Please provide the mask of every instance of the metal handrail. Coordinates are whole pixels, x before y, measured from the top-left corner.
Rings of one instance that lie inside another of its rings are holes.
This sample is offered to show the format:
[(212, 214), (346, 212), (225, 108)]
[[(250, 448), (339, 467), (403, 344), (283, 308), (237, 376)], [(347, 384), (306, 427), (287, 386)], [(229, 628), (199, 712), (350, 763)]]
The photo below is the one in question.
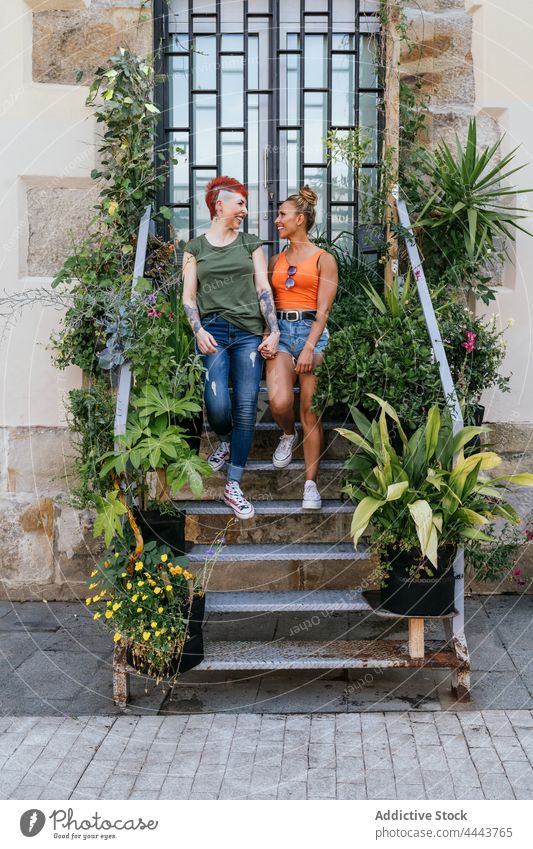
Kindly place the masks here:
[[(399, 188), (397, 184), (391, 191), (395, 200), (399, 221), (403, 229), (407, 251), (413, 275), (415, 280), (428, 333), (434, 355), (439, 367), (440, 378), (445, 398), (451, 409), (453, 435), (463, 428), (464, 422), (457, 393), (449, 365), (426, 279), (405, 201), (399, 198)], [(452, 627), (454, 637), (464, 643), (464, 548), (459, 546), (454, 563), (455, 587), (455, 606), (457, 613), (453, 620)]]
[[(125, 433), (128, 413), (131, 387), (131, 369), (129, 363), (125, 362), (120, 366), (114, 424), (115, 450), (117, 450), (116, 438)], [(138, 279), (143, 276), (144, 272), (149, 234), (152, 228), (151, 215), (152, 205), (147, 205), (140, 220), (138, 231), (130, 300), (133, 301), (139, 296), (136, 288)]]

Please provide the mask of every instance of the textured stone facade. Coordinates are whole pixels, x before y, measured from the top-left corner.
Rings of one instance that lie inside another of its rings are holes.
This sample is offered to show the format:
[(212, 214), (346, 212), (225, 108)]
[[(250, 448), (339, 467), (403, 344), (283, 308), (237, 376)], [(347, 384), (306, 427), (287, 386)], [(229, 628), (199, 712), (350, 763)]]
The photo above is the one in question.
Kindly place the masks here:
[(37, 598), (54, 599), (79, 598), (84, 596), (88, 572), (103, 545), (92, 537), (93, 512), (89, 510), (78, 510), (68, 505), (68, 494), (74, 482), (72, 475), (72, 448), (69, 434), (62, 428), (3, 428), (0, 432), (4, 473), (0, 479), (0, 533), (1, 569), (0, 597), (18, 600)]
[(102, 0), (92, 0), (88, 8), (83, 10), (61, 10), (53, 9), (50, 3), (48, 11), (35, 11), (33, 17), (33, 43), (32, 60), (34, 81), (44, 83), (75, 84), (77, 72), (83, 72), (82, 82), (90, 80), (95, 69), (117, 51), (120, 45), (144, 56), (152, 50), (152, 28), (149, 14), (143, 14), (143, 4), (139, 2), (106, 2)]
[(72, 254), (73, 248), (87, 232), (87, 226), (94, 214), (93, 207), (98, 197), (98, 192), (92, 184), (85, 187), (77, 187), (63, 186), (57, 187), (49, 186), (27, 187), (28, 236), (27, 261), (27, 274), (33, 276), (53, 276), (58, 272), (66, 258)]

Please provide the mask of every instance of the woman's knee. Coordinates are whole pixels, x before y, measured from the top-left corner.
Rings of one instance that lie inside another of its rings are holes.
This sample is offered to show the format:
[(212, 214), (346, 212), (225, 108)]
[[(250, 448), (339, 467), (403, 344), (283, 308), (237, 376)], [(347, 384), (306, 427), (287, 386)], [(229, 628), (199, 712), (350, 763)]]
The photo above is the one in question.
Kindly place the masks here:
[(274, 414), (281, 415), (288, 413), (292, 410), (294, 402), (294, 391), (290, 393), (278, 391), (269, 391), (269, 404), (271, 409)]
[(307, 432), (321, 426), (321, 419), (312, 409), (312, 399), (307, 403), (300, 404), (300, 419), (304, 432)]

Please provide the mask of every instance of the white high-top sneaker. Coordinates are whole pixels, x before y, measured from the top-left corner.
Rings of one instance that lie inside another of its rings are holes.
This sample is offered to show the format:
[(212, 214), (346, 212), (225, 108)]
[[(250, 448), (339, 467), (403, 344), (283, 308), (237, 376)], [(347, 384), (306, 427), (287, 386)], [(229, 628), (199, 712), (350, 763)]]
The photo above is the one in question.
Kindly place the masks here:
[(226, 482), (223, 498), (225, 504), (232, 508), (237, 518), (244, 519), (248, 519), (253, 517), (255, 513), (253, 506), (244, 496), (238, 482), (233, 480)]
[(225, 464), (229, 458), (230, 454), (230, 445), (228, 442), (220, 441), (218, 445), (207, 458), (207, 462), (215, 472), (216, 471), (220, 470)]

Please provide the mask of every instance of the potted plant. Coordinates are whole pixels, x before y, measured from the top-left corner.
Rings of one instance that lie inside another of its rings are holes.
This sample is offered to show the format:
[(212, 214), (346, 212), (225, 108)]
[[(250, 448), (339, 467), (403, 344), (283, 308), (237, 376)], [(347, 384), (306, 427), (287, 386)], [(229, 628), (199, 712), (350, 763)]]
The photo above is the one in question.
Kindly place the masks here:
[[(184, 532), (185, 514), (162, 501), (150, 502), (150, 472), (159, 474), (159, 487), (167, 488), (172, 496), (187, 483), (195, 496), (202, 493), (202, 477), (212, 474), (210, 466), (188, 445), (185, 428), (171, 422), (201, 409), (190, 390), (183, 397), (175, 398), (164, 395), (157, 387), (147, 384), (135, 390), (130, 400), (131, 408), (124, 435), (117, 438), (115, 448), (105, 453), (101, 458), (100, 477), (105, 478), (111, 474), (116, 482), (115, 489), (96, 499), (98, 516), (94, 531), (96, 535), (104, 533), (107, 546), (115, 534), (123, 537), (122, 520), (124, 513), (122, 501), (117, 495), (117, 486), (123, 497), (128, 496), (130, 503), (136, 502), (134, 516), (144, 539), (166, 544), (175, 554), (186, 553)], [(166, 498), (166, 490), (160, 494)]]
[(139, 671), (156, 678), (173, 677), (198, 665), (204, 658), (203, 648), (202, 625), (205, 607), (205, 597), (201, 585), (187, 569), (187, 558), (175, 556), (166, 546), (159, 546), (154, 542), (148, 542), (138, 555), (132, 556), (128, 547), (122, 549), (108, 548), (91, 574), (92, 581), (89, 587), (92, 594), (86, 598), (86, 604), (96, 609), (92, 617), (114, 632), (114, 641), (125, 643), (128, 662)]
[[(393, 612), (413, 616), (438, 616), (453, 612), (454, 592), (453, 564), (457, 547), (471, 541), (491, 541), (481, 528), (496, 517), (518, 524), (522, 521), (513, 507), (501, 498), (503, 483), (533, 486), (533, 474), (506, 475), (490, 478), (483, 473), (497, 467), (502, 460), (493, 452), (484, 450), (465, 457), (464, 446), (473, 437), (489, 429), (482, 427), (466, 426), (453, 436), (451, 418), (447, 409), (442, 415), (436, 404), (427, 413), (425, 424), (417, 429), (409, 439), (394, 408), (375, 395), (370, 395), (380, 408), (379, 420), (370, 422), (356, 407), (352, 410), (357, 432), (339, 428), (339, 432), (359, 448), (346, 462), (344, 491), (357, 505), (351, 525), (351, 534), (356, 545), (372, 520), (371, 546), (379, 556), (383, 607)], [(390, 442), (388, 419), (394, 423), (401, 442), (401, 449), (397, 451)]]

